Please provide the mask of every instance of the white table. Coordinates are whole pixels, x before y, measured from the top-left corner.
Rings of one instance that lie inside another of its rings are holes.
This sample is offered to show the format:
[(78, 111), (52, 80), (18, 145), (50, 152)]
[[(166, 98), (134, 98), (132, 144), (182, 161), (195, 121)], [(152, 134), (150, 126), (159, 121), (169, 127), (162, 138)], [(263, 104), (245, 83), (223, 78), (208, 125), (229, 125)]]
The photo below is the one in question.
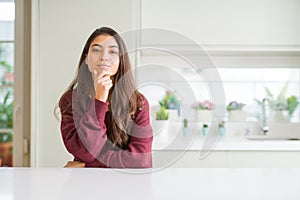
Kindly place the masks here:
[(50, 200), (63, 199), (67, 200), (108, 199), (136, 199), (140, 200), (149, 199), (172, 199), (189, 200), (193, 199), (252, 200), (257, 200), (261, 199), (266, 200), (300, 200), (300, 169), (208, 169), (180, 168), (154, 169), (151, 173), (138, 170), (92, 169), (72, 169), (24, 168), (0, 168), (0, 200)]

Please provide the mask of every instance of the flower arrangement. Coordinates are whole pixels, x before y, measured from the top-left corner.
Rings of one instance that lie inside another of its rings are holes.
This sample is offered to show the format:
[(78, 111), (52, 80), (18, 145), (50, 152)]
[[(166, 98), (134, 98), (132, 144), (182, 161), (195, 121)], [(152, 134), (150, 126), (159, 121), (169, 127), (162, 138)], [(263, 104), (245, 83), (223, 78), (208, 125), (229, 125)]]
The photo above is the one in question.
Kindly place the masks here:
[(205, 100), (206, 101), (198, 102), (194, 103), (192, 106), (193, 109), (198, 110), (212, 110), (214, 109), (214, 105), (211, 101)]
[(242, 110), (242, 108), (247, 104), (239, 103), (236, 101), (231, 101), (227, 106), (227, 108), (226, 106), (227, 111), (238, 110)]
[(176, 97), (171, 91), (167, 91), (165, 95), (162, 100), (159, 101), (160, 106), (165, 108), (166, 109), (179, 109), (180, 105), (179, 101)]

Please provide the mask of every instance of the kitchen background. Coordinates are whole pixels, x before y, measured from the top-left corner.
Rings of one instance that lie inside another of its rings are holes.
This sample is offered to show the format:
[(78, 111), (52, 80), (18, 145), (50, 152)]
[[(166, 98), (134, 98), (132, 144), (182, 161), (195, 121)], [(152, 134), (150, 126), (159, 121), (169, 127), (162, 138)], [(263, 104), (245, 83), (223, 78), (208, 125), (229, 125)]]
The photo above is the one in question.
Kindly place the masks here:
[[(208, 85), (223, 83), (226, 105), (233, 101), (245, 104), (243, 109), (247, 114), (246, 122), (261, 122), (261, 107), (256, 100), (261, 101), (267, 94), (267, 87), (276, 99), (286, 84), (287, 87), (285, 98), (295, 96), (299, 100), (300, 92), (300, 26), (300, 0), (264, 0), (260, 1), (246, 0), (231, 0), (227, 1), (209, 0), (163, 0), (121, 0), (103, 1), (93, 0), (76, 2), (69, 0), (57, 1), (31, 0), (31, 73), (28, 77), (31, 81), (31, 86), (27, 89), (31, 97), (30, 136), (30, 167), (61, 167), (72, 158), (66, 151), (62, 143), (59, 130), (59, 122), (54, 116), (53, 111), (59, 98), (74, 75), (80, 52), (88, 35), (96, 28), (102, 26), (110, 26), (122, 33), (141, 28), (157, 28), (173, 31), (190, 39), (193, 43), (186, 43), (181, 40), (157, 36), (146, 40), (142, 33), (134, 38), (135, 45), (162, 46), (168, 49), (181, 49), (186, 57), (193, 58), (200, 57), (192, 44), (197, 44), (204, 49), (219, 73), (220, 78), (205, 79), (201, 74), (210, 74), (213, 69), (209, 66), (198, 66), (201, 70), (197, 71), (187, 62), (172, 54), (156, 50), (152, 51), (143, 50), (131, 53), (131, 60), (138, 84), (148, 76), (153, 76), (161, 83), (168, 82), (172, 91), (181, 103), (181, 109), (185, 110), (182, 120), (186, 117), (191, 124), (196, 121), (195, 112), (191, 105), (199, 101), (213, 100)], [(177, 148), (153, 150), (159, 154), (154, 155), (154, 167), (160, 167), (164, 165), (186, 167), (261, 167), (300, 166), (300, 146), (297, 141), (267, 141), (245, 140), (232, 142), (228, 140), (220, 143), (211, 154), (204, 159), (198, 157), (202, 142), (195, 142), (189, 150)], [(5, 59), (14, 67), (14, 21), (10, 19), (0, 19), (0, 34), (1, 48), (5, 48), (7, 52)], [(149, 85), (140, 89), (148, 99), (153, 110), (151, 116), (153, 121), (160, 102), (166, 92), (166, 88), (159, 85)], [(178, 80), (158, 71), (151, 74), (143, 74), (139, 67), (153, 63), (167, 66), (183, 76), (186, 81)], [(187, 82), (195, 95), (195, 100), (187, 99), (181, 91)], [(299, 122), (300, 111), (298, 106), (289, 120), (292, 124)], [(172, 156), (172, 165), (163, 160)], [(236, 123), (243, 128), (246, 124)], [(22, 67), (15, 65), (15, 71)], [(225, 121), (229, 117), (226, 111)], [(1, 91), (1, 98), (6, 94)], [(19, 137), (14, 130), (14, 137)], [(202, 135), (200, 130), (197, 134)]]

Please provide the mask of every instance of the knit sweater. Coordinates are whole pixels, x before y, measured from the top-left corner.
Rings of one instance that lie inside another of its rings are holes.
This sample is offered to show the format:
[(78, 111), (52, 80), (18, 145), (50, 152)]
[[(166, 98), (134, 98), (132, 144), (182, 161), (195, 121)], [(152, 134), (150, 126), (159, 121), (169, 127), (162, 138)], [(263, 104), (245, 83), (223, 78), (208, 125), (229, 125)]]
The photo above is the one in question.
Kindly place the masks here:
[[(61, 127), (61, 132), (64, 144), (69, 153), (71, 153), (74, 157), (74, 161), (84, 162), (87, 167), (98, 167), (105, 168), (109, 167), (116, 168), (152, 168), (152, 147), (153, 135), (149, 117), (149, 105), (145, 97), (143, 99), (143, 109), (138, 109), (134, 115), (133, 120), (133, 125), (129, 134), (129, 141), (126, 149), (116, 148), (108, 138), (109, 131), (106, 127), (110, 127), (108, 116), (112, 113), (108, 109), (108, 103), (100, 101), (96, 99), (92, 100), (91, 104), (85, 113), (83, 113), (72, 99), (72, 94), (71, 92), (64, 95), (60, 103), (60, 110), (62, 111), (67, 110), (62, 114)], [(70, 109), (65, 110), (71, 102), (73, 104)]]

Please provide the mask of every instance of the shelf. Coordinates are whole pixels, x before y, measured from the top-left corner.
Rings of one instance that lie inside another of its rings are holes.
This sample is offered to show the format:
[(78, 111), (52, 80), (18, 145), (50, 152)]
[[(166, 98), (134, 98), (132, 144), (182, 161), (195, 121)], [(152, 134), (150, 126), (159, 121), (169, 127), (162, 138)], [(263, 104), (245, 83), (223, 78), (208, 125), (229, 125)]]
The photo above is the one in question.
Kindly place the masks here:
[(142, 64), (153, 63), (153, 61), (166, 64), (173, 65), (171, 64), (178, 65), (179, 62), (182, 66), (191, 63), (194, 65), (198, 65), (204, 68), (210, 68), (214, 65), (218, 68), (284, 68), (300, 68), (300, 46), (298, 45), (246, 45), (178, 45), (156, 44), (145, 44), (141, 53), (142, 59)]

